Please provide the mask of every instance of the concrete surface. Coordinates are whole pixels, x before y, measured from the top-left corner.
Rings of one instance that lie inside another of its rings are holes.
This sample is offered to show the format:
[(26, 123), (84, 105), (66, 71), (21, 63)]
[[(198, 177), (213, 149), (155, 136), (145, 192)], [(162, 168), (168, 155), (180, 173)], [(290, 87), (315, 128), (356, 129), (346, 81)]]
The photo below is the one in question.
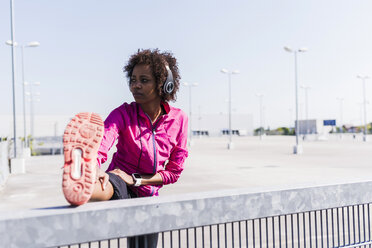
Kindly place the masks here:
[[(302, 142), (304, 153), (300, 155), (292, 155), (292, 148), (295, 141), (295, 137), (269, 136), (261, 140), (257, 137), (234, 137), (235, 150), (227, 150), (227, 137), (193, 139), (193, 145), (189, 150), (189, 157), (186, 162), (185, 169), (179, 181), (173, 185), (167, 185), (160, 191), (160, 195), (167, 195), (238, 188), (263, 188), (267, 187), (294, 188), (309, 186), (315, 186), (366, 181), (372, 180), (372, 159), (370, 155), (372, 148), (372, 141), (362, 142), (360, 136), (355, 139), (348, 135), (342, 140), (335, 136), (326, 141), (310, 141)], [(26, 159), (26, 174), (10, 175), (4, 187), (0, 192), (0, 211), (53, 207), (67, 205), (61, 190), (63, 156), (42, 156)]]
[[(227, 223), (242, 221), (275, 216), (288, 216), (288, 214), (299, 213), (322, 209), (323, 210), (343, 206), (353, 206), (370, 202), (372, 198), (372, 182), (360, 182), (362, 183), (347, 184), (287, 190), (278, 190), (276, 187), (265, 192), (260, 191), (255, 192), (250, 189), (236, 189), (158, 197), (103, 202), (86, 204), (78, 207), (56, 208), (45, 208), (34, 210), (19, 211), (9, 216), (0, 211), (0, 233), (6, 233), (1, 240), (1, 247), (26, 247), (30, 248), (49, 247), (57, 247), (70, 244), (84, 243), (91, 241), (113, 239), (144, 234), (204, 226)], [(268, 242), (279, 247), (278, 238), (276, 242), (271, 238), (274, 233), (271, 228), (275, 228), (278, 236), (279, 219), (270, 218), (274, 225), (270, 227), (270, 238)], [(169, 246), (170, 242), (165, 241), (161, 246), (159, 241), (158, 247), (186, 247), (187, 237), (182, 237), (179, 245)], [(303, 225), (310, 226), (309, 222), (302, 222), (301, 227), (297, 226), (293, 230), (295, 239), (304, 244), (303, 240), (297, 239)], [(247, 247), (237, 245), (240, 240), (237, 231), (233, 236), (230, 232), (225, 232), (234, 242), (237, 247)], [(254, 237), (258, 245), (260, 236), (243, 231), (242, 236), (249, 237), (249, 243)], [(331, 223), (326, 221), (327, 216), (324, 210), (322, 214), (322, 223), (331, 229)], [(263, 225), (256, 229), (257, 235), (268, 226), (267, 218)], [(357, 214), (360, 218), (368, 214), (358, 209)], [(315, 227), (314, 219), (308, 214), (306, 218)], [(283, 240), (282, 247), (288, 247), (284, 242), (286, 236), (282, 236)], [(118, 247), (116, 245), (110, 246), (93, 246), (89, 247)], [(217, 247), (215, 240), (214, 246), (205, 245), (200, 247)], [(203, 234), (199, 231), (199, 240)], [(338, 237), (342, 236), (338, 228)], [(85, 244), (81, 246), (87, 248), (89, 244)], [(216, 240), (217, 231), (213, 235)], [(338, 220), (336, 227), (340, 227)], [(332, 247), (336, 247), (333, 240)], [(304, 247), (297, 244), (295, 247)], [(302, 215), (301, 219), (306, 217)]]

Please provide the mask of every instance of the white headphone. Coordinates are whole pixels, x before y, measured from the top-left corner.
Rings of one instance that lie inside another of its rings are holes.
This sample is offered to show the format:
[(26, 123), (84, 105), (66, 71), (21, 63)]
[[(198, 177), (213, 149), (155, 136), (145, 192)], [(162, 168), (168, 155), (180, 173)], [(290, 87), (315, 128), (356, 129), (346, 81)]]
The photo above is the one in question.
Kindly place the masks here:
[(166, 94), (170, 94), (174, 91), (175, 85), (173, 79), (173, 75), (170, 69), (168, 64), (166, 62), (165, 67), (167, 71), (167, 78), (163, 84), (163, 92)]

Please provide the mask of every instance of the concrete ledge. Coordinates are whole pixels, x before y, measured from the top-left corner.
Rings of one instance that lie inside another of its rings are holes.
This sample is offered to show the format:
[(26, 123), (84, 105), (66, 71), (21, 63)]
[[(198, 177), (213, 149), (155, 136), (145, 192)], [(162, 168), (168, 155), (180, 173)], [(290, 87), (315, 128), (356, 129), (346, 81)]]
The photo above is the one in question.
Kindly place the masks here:
[(244, 189), (181, 195), (175, 196), (122, 200), (107, 202), (90, 203), (76, 208), (66, 206), (17, 212), (0, 212), (0, 226), (1, 242), (4, 247), (47, 247), (78, 243), (144, 234), (198, 226), (244, 220), (339, 207), (372, 202), (372, 182), (361, 182), (356, 183), (292, 189), (277, 189), (267, 188), (263, 191)]

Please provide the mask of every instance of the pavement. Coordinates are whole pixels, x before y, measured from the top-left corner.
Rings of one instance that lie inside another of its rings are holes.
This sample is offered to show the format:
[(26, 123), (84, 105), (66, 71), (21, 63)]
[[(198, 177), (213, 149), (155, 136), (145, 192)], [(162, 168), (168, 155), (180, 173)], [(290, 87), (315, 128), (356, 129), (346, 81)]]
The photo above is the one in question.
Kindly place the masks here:
[[(372, 181), (372, 141), (363, 142), (360, 135), (354, 139), (351, 135), (345, 135), (342, 140), (337, 134), (324, 141), (311, 140), (301, 141), (303, 148), (303, 155), (293, 155), (292, 150), (296, 139), (292, 136), (266, 136), (261, 141), (259, 137), (233, 137), (234, 150), (227, 150), (227, 137), (214, 137), (194, 138), (189, 149), (189, 155), (185, 165), (185, 169), (177, 183), (164, 186), (160, 192), (161, 196), (168, 195), (207, 191), (212, 191), (239, 188), (256, 188), (264, 190), (268, 188), (294, 188), (325, 185), (366, 181)], [(0, 211), (12, 211), (63, 206), (67, 205), (61, 189), (62, 176), (63, 156), (58, 155), (54, 156), (35, 156), (26, 160), (26, 174), (11, 174), (4, 187), (0, 191)]]

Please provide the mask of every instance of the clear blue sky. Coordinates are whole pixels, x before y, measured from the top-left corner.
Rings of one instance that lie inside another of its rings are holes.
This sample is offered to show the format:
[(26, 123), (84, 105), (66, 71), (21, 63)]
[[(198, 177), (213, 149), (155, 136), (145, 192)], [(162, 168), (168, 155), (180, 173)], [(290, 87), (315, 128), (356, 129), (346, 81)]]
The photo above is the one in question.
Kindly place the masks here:
[[(35, 105), (36, 114), (71, 114), (81, 111), (94, 111), (106, 116), (113, 108), (125, 101), (132, 101), (122, 69), (129, 56), (139, 48), (155, 48), (172, 51), (178, 60), (183, 82), (196, 82), (200, 85), (193, 89), (193, 112), (198, 113), (200, 107), (202, 113), (212, 113), (227, 112), (227, 75), (220, 73), (220, 68), (239, 69), (242, 73), (233, 77), (232, 88), (234, 113), (253, 113), (255, 126), (259, 125), (259, 102), (254, 93), (264, 93), (265, 125), (273, 128), (283, 125), (288, 126), (290, 119), (290, 108), (294, 119), (294, 68), (293, 55), (282, 50), (285, 44), (294, 48), (306, 46), (310, 49), (307, 53), (299, 54), (298, 61), (299, 83), (311, 86), (309, 93), (309, 118), (339, 119), (340, 113), (337, 97), (344, 97), (344, 123), (360, 124), (361, 112), (358, 103), (362, 101), (362, 81), (356, 78), (356, 74), (372, 74), (372, 1), (324, 1), (318, 0), (300, 1), (296, 0), (272, 1), (172, 1), (168, 0), (146, 1), (99, 1), (89, 0), (71, 1), (14, 0), (15, 8), (15, 40), (20, 43), (39, 40), (41, 47), (25, 49), (25, 73), (26, 81), (42, 83), (37, 89), (41, 94), (41, 102)], [(0, 2), (0, 114), (12, 114), (11, 67), (10, 47), (3, 42), (10, 39), (10, 2), (5, 0)], [(18, 51), (17, 58), (17, 113), (22, 114), (20, 59)], [(188, 90), (183, 86), (174, 105), (188, 111)], [(367, 98), (372, 104), (372, 79), (367, 82)], [(304, 107), (304, 93), (301, 89), (300, 94), (301, 116), (305, 118)], [(372, 107), (368, 104), (368, 121), (372, 120)]]

